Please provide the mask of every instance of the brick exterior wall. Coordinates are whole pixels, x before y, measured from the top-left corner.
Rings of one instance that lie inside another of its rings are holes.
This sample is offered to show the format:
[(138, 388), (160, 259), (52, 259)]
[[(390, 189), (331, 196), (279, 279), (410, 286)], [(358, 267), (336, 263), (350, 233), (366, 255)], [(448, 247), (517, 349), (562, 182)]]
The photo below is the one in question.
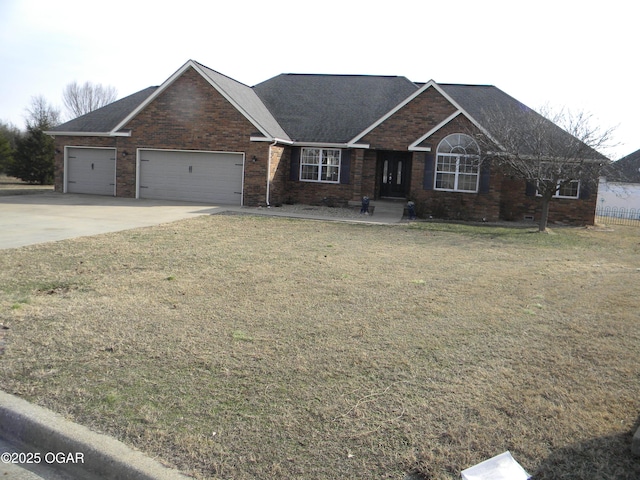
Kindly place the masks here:
[(353, 196), (352, 191), (353, 187), (352, 184), (334, 184), (314, 182), (290, 181), (287, 184), (287, 189), (283, 201), (289, 203), (299, 203), (311, 205), (346, 206)]
[[(503, 174), (501, 180), (500, 189), (502, 193), (502, 200), (500, 204), (500, 218), (509, 221), (523, 221), (526, 217), (533, 218), (533, 221), (538, 222), (541, 215), (541, 202), (540, 197), (526, 194), (526, 181)], [(549, 205), (549, 223), (572, 225), (593, 225), (595, 220), (595, 212), (597, 200), (597, 185), (581, 185), (580, 199), (553, 198)]]

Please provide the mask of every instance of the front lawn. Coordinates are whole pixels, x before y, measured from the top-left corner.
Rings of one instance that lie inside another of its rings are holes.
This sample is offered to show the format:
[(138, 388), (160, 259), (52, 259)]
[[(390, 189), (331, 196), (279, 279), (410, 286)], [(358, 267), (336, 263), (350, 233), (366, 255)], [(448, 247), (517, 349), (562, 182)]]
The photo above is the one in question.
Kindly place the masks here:
[(0, 361), (0, 387), (113, 436), (199, 478), (402, 479), (408, 472), (421, 473), (413, 478), (459, 479), (461, 470), (507, 450), (536, 478), (638, 478), (640, 466), (629, 454), (630, 438), (640, 422), (640, 332), (638, 328), (640, 265), (638, 229), (559, 229), (551, 236), (522, 229), (423, 223), (388, 226), (337, 223), (239, 215), (216, 215), (154, 227), (0, 251), (0, 322), (9, 327)]

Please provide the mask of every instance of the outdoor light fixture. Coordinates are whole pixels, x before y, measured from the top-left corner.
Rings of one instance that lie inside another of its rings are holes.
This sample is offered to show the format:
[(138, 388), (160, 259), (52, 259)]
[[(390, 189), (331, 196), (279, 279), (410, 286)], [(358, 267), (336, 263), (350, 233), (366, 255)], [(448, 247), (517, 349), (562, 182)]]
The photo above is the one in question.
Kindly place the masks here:
[(126, 157), (128, 154), (128, 152), (127, 151), (123, 151), (122, 156), (122, 157)]
[(257, 159), (255, 155), (252, 156), (252, 161), (255, 162), (257, 161)]

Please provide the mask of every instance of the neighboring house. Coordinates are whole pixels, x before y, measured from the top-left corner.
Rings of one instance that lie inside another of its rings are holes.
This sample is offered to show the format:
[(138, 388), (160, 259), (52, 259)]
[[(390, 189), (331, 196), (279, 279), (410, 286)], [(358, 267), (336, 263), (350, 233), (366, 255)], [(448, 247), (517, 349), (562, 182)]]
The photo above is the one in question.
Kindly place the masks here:
[(640, 184), (640, 150), (638, 150), (620, 159), (605, 166), (602, 173), (609, 181), (616, 182), (636, 184)]
[[(498, 220), (538, 219), (540, 211), (535, 189), (491, 166), (491, 161), (478, 162), (483, 155), (472, 136), (485, 130), (487, 108), (508, 109), (517, 112), (532, 111), (496, 87), (412, 82), (403, 77), (383, 76), (282, 74), (251, 88), (191, 60), (158, 87), (151, 87), (52, 129), (56, 145), (55, 191), (143, 198), (184, 200), (252, 206), (290, 202), (341, 205), (360, 201), (364, 195), (372, 199), (391, 198), (414, 200), (422, 214), (448, 218)], [(551, 203), (550, 221), (577, 224), (593, 224), (596, 194), (577, 184)]]
[(606, 166), (599, 180), (597, 207), (597, 213), (602, 216), (623, 218), (636, 220), (640, 219), (640, 150)]

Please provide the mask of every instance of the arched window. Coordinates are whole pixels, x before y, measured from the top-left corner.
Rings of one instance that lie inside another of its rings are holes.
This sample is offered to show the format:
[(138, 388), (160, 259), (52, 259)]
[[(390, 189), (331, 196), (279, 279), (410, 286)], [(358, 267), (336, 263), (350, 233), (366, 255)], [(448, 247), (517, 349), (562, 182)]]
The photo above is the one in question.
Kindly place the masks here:
[(466, 192), (478, 192), (479, 176), (480, 152), (477, 143), (468, 135), (457, 133), (446, 136), (439, 144), (437, 150), (437, 159), (435, 173), (435, 189), (440, 190)]

